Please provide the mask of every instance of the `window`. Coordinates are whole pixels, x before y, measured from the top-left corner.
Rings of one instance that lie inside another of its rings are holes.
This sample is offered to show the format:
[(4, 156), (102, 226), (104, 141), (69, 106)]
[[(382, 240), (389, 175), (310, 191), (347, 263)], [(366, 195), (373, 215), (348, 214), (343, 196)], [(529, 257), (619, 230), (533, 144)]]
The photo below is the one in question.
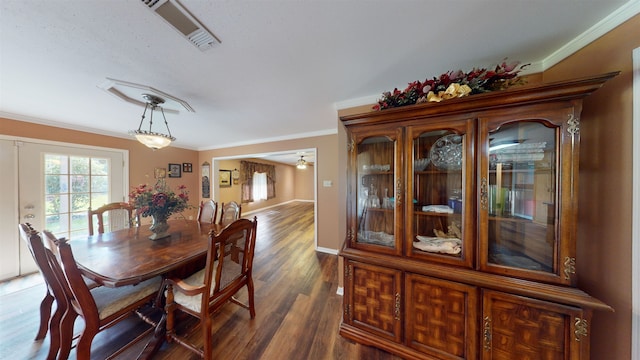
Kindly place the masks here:
[[(240, 173), (241, 177), (240, 181), (241, 185), (241, 199), (242, 203), (248, 203), (256, 201), (272, 199), (276, 197), (275, 185), (276, 179), (276, 173), (274, 165), (241, 161), (241, 168)], [(262, 178), (259, 180), (255, 180), (257, 176)]]
[(96, 208), (108, 203), (110, 197), (109, 190), (109, 179), (110, 159), (52, 154), (44, 154), (45, 201), (45, 209), (46, 227), (56, 235), (71, 238), (79, 234), (86, 235), (88, 227), (87, 211), (89, 207)]
[(267, 177), (266, 173), (261, 173), (255, 172), (253, 178), (253, 201), (267, 200)]

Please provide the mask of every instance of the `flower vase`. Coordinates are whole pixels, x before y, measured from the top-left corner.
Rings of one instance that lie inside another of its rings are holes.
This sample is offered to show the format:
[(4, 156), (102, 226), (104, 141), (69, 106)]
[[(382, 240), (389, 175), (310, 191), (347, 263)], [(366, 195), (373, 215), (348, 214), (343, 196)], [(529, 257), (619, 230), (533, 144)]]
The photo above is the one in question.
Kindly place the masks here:
[(152, 224), (149, 229), (154, 233), (148, 239), (154, 240), (158, 240), (172, 235), (168, 232), (169, 226), (167, 222), (168, 216), (163, 214), (156, 214), (151, 216), (152, 220)]

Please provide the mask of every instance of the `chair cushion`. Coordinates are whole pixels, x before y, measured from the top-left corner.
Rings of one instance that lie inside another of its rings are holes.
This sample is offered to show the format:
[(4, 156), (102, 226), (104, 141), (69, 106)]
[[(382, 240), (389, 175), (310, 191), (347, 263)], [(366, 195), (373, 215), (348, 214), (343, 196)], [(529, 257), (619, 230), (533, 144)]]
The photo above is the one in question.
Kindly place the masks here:
[[(193, 296), (189, 296), (174, 290), (174, 302), (182, 306), (195, 312), (201, 312), (201, 303), (202, 299), (200, 294)], [(241, 274), (241, 266), (233, 261), (225, 261), (223, 272), (221, 278), (221, 289)], [(204, 284), (205, 269), (201, 269), (201, 270), (182, 280), (186, 283), (193, 286), (198, 286)], [(215, 285), (215, 273), (218, 266), (217, 260), (214, 264), (214, 273), (210, 291), (210, 295), (214, 295)]]
[[(195, 312), (200, 312), (201, 306), (201, 294), (193, 296), (189, 296), (181, 293), (177, 291), (174, 291), (174, 302), (182, 306)], [(186, 278), (182, 280), (189, 285), (196, 286), (204, 285), (205, 269), (202, 269), (197, 272)], [(215, 278), (214, 278), (210, 289), (212, 294), (215, 288)], [(167, 294), (165, 290), (165, 297)]]
[(120, 310), (159, 291), (162, 281), (162, 277), (156, 277), (142, 282), (136, 285), (132, 285), (113, 288), (101, 287), (94, 288), (91, 292), (96, 303), (100, 320), (102, 320), (114, 314)]

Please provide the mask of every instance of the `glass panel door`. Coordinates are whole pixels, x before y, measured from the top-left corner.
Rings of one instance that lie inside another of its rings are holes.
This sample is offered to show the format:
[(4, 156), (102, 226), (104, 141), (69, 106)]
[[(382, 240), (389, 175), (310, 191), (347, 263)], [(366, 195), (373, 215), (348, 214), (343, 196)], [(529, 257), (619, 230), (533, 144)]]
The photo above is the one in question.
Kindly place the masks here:
[(413, 141), (414, 163), (414, 178), (413, 195), (414, 219), (413, 223), (415, 236), (413, 247), (416, 251), (460, 257), (462, 252), (462, 235), (463, 225), (462, 221), (463, 193), (464, 136), (448, 130), (437, 130), (423, 133)]
[(488, 208), (488, 262), (497, 265), (546, 272), (553, 272), (557, 248), (556, 229), (557, 208), (556, 187), (557, 176), (556, 163), (556, 129), (534, 121), (505, 124), (489, 135)]
[(412, 126), (407, 129), (407, 136), (412, 142), (406, 150), (412, 152), (407, 165), (408, 175), (407, 187), (411, 202), (406, 208), (408, 214), (407, 230), (410, 234), (405, 245), (405, 251), (408, 256), (436, 262), (468, 267), (473, 267), (475, 251), (474, 229), (475, 225), (473, 191), (475, 184), (474, 160), (475, 122), (474, 118), (444, 123), (434, 123)]
[(358, 201), (356, 206), (357, 224), (357, 243), (377, 245), (392, 248), (396, 248), (395, 219), (395, 210), (396, 204), (395, 191), (396, 141), (386, 136), (373, 136), (365, 139), (357, 145), (357, 164), (356, 177), (357, 183), (356, 188)]

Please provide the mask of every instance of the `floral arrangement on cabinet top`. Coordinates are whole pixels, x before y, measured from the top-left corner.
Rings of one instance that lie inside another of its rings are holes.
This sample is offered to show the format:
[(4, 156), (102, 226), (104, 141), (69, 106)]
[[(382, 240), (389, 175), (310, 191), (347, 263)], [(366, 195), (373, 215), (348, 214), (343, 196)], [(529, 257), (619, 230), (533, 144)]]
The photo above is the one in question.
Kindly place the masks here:
[(450, 71), (432, 79), (428, 79), (423, 82), (417, 81), (409, 83), (407, 88), (401, 91), (396, 88), (391, 92), (387, 91), (372, 109), (379, 110), (427, 102), (439, 102), (443, 100), (499, 90), (503, 90), (515, 85), (521, 85), (525, 83), (524, 79), (518, 75), (528, 64), (520, 65), (519, 61), (507, 63), (505, 58), (502, 63), (498, 64), (491, 70), (484, 68), (474, 68), (466, 73), (461, 70), (455, 71)]

